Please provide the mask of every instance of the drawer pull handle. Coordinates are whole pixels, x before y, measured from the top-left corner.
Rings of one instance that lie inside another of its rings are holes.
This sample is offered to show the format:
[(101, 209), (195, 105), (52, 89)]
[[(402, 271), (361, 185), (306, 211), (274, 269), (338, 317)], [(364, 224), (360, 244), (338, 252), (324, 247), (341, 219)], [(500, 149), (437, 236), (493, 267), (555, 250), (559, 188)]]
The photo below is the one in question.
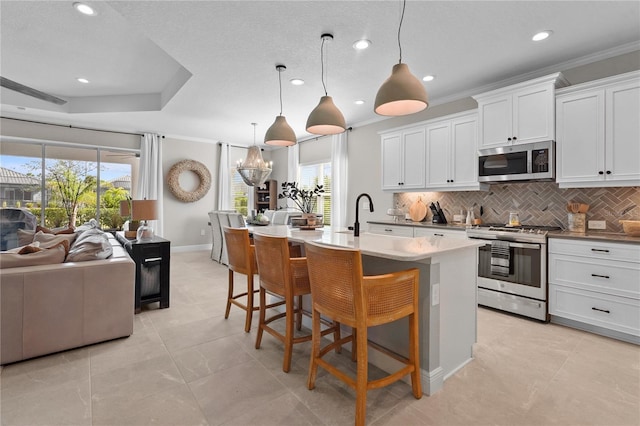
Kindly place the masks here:
[(156, 258), (152, 258), (144, 259), (144, 263), (146, 263), (160, 261), (162, 260), (162, 257), (154, 257)]
[(386, 228), (386, 229), (383, 230), (386, 232), (393, 232), (393, 230), (391, 229)]
[(591, 274), (592, 277), (596, 277), (609, 279), (610, 277), (605, 275), (595, 274)]
[(610, 311), (606, 309), (602, 309), (594, 307), (592, 307), (592, 310), (602, 312), (609, 314), (610, 314)]
[(608, 249), (596, 249), (592, 248), (591, 251), (596, 252), (610, 253)]
[(443, 237), (444, 235), (445, 234), (434, 233), (434, 236), (439, 236)]

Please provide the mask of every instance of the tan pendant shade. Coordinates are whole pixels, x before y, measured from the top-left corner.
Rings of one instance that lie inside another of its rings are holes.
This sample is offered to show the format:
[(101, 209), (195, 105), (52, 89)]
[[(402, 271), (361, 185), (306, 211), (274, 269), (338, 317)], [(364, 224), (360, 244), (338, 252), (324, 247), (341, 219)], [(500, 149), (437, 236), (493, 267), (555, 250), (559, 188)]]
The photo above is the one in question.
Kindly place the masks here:
[(297, 142), (296, 136), (293, 130), (286, 121), (285, 117), (280, 115), (276, 117), (275, 121), (267, 131), (264, 140), (265, 144), (279, 146), (291, 146), (296, 144)]
[(378, 91), (375, 101), (374, 110), (377, 114), (388, 116), (399, 116), (411, 114), (421, 111), (428, 107), (427, 93), (423, 85), (416, 77), (412, 75), (407, 65), (403, 63), (399, 63), (393, 66), (391, 76), (384, 82)]
[(121, 200), (120, 203), (120, 216), (129, 216), (130, 214), (130, 200)]
[(309, 133), (321, 135), (329, 135), (338, 134), (344, 132), (346, 128), (345, 120), (343, 115), (334, 103), (331, 96), (322, 96), (319, 103), (309, 116), (306, 125), (306, 129)]

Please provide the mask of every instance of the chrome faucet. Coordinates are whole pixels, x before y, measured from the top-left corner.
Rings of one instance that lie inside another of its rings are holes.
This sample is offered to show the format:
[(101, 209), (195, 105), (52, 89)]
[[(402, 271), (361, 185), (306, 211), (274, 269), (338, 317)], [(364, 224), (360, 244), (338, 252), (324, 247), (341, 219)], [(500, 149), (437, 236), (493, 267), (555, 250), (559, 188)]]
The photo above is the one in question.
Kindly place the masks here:
[(357, 197), (356, 202), (356, 211), (355, 215), (354, 232), (354, 237), (359, 237), (360, 232), (359, 215), (359, 203), (360, 199), (364, 196), (368, 199), (369, 203), (370, 212), (374, 212), (374, 208), (372, 200), (368, 193), (362, 193)]

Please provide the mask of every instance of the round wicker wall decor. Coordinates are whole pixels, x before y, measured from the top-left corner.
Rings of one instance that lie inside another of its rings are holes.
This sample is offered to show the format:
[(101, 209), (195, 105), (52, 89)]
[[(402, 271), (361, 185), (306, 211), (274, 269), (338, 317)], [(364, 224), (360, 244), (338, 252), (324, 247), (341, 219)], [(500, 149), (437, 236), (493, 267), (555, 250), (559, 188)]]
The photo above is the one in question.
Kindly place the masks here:
[[(167, 175), (167, 182), (170, 192), (179, 200), (185, 202), (194, 202), (199, 200), (205, 196), (211, 187), (211, 174), (205, 165), (195, 160), (182, 160), (172, 166)], [(191, 171), (197, 175), (199, 179), (199, 185), (194, 191), (186, 191), (180, 187), (179, 178), (180, 174), (186, 171)]]

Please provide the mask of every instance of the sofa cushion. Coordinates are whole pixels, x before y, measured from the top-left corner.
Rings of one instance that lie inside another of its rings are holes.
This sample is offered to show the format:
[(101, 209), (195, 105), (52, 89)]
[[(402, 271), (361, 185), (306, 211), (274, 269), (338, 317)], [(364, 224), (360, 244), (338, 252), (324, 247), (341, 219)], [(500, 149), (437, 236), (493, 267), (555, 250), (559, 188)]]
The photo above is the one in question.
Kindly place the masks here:
[(35, 233), (36, 232), (32, 230), (28, 230), (18, 229), (17, 232), (18, 246), (25, 246), (33, 242)]
[(87, 229), (81, 233), (72, 245), (67, 258), (67, 262), (73, 262), (105, 259), (109, 257), (113, 254), (113, 249), (106, 234), (102, 231), (98, 229)]
[(48, 249), (28, 254), (24, 254), (5, 252), (0, 253), (0, 268), (13, 268), (29, 266), (55, 264), (64, 262), (67, 250), (68, 242), (64, 241), (60, 241), (58, 244)]

